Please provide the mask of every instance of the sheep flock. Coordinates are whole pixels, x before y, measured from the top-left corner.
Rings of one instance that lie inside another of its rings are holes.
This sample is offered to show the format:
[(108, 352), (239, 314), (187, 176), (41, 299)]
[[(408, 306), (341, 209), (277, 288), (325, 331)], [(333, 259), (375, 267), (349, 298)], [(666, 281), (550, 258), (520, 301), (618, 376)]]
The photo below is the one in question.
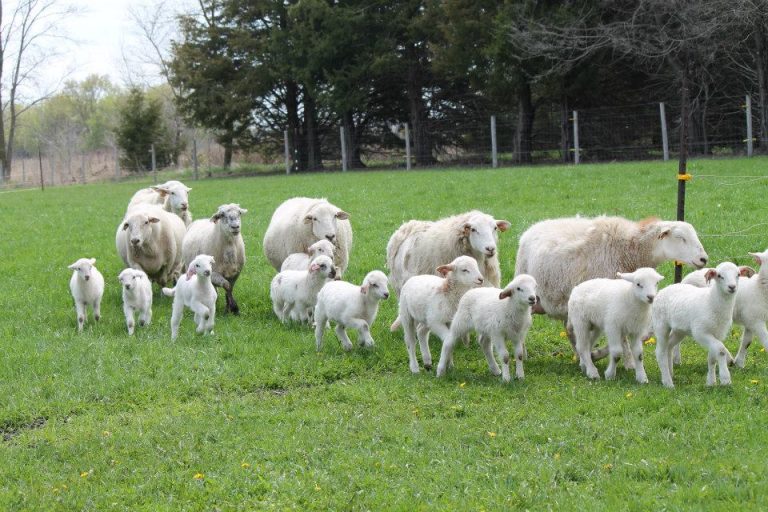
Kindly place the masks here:
[[(324, 332), (335, 324), (335, 334), (346, 352), (354, 347), (345, 329), (355, 329), (358, 343), (364, 350), (375, 350), (373, 333), (380, 302), (390, 298), (390, 286), (399, 305), (397, 317), (388, 319), (393, 332), (403, 331), (404, 357), (412, 374), (421, 370), (414, 348), (418, 339), (424, 370), (433, 371), (429, 344), (430, 332), (442, 343), (436, 374), (440, 378), (453, 366), (453, 353), (458, 340), (478, 341), (491, 373), (511, 382), (510, 359), (515, 359), (515, 379), (524, 379), (523, 362), (529, 357), (524, 342), (537, 313), (562, 321), (580, 367), (589, 379), (601, 379), (595, 360), (609, 356), (605, 379), (616, 379), (618, 360), (634, 371), (637, 383), (648, 383), (643, 360), (643, 340), (657, 336), (656, 357), (664, 387), (673, 387), (673, 372), (682, 339), (689, 335), (707, 351), (707, 386), (731, 384), (729, 364), (745, 367), (746, 351), (755, 336), (768, 350), (768, 251), (749, 253), (760, 267), (758, 271), (723, 261), (713, 268), (692, 224), (653, 218), (635, 221), (616, 216), (574, 217), (541, 220), (520, 233), (514, 275), (502, 280), (500, 261), (511, 256), (498, 252), (498, 237), (513, 225), (486, 212), (472, 210), (438, 219), (413, 219), (393, 227), (389, 239), (381, 234), (381, 250), (388, 272), (371, 268), (360, 284), (342, 280), (353, 257), (353, 215), (323, 198), (292, 197), (277, 206), (262, 239), (265, 262), (277, 271), (268, 287), (276, 320), (304, 324), (315, 334), (316, 350), (321, 351)], [(197, 333), (213, 335), (219, 287), (224, 290), (224, 313), (241, 314), (232, 291), (245, 266), (247, 253), (242, 234), (241, 216), (248, 211), (236, 203), (221, 204), (210, 217), (191, 222), (189, 188), (175, 180), (135, 192), (115, 233), (115, 250), (125, 269), (106, 283), (120, 282), (127, 335), (135, 334), (137, 312), (140, 328), (152, 321), (153, 282), (163, 291), (154, 300), (173, 300), (170, 339), (177, 340), (185, 307), (193, 310)], [(78, 332), (83, 331), (89, 306), (98, 321), (106, 282), (90, 254), (71, 263), (70, 287), (75, 306)], [(678, 261), (696, 269), (681, 283), (659, 288), (663, 276), (655, 268), (667, 261)], [(735, 360), (723, 343), (734, 323), (744, 326), (740, 349)]]

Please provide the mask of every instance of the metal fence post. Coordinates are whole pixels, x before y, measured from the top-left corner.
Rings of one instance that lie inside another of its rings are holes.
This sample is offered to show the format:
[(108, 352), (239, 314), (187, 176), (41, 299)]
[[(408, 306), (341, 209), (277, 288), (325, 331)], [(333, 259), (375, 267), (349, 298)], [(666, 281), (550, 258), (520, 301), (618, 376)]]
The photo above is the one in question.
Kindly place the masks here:
[(341, 151), (342, 171), (348, 171), (347, 152), (345, 136), (345, 131), (343, 126), (341, 126), (340, 129), (341, 147)]
[(118, 181), (121, 177), (121, 172), (119, 162), (119, 154), (117, 146), (116, 145), (113, 149), (113, 154), (115, 166), (115, 176)]
[(747, 156), (750, 157), (753, 155), (753, 143), (752, 122), (752, 118), (751, 99), (750, 95), (746, 95), (746, 113), (747, 135)]
[(492, 167), (497, 169), (498, 165), (497, 140), (496, 125), (496, 116), (492, 115), (490, 119), (491, 129), (491, 135), (492, 157)]
[(410, 140), (409, 127), (408, 123), (405, 123), (405, 132), (406, 154), (406, 170), (411, 170), (411, 151)]
[(197, 151), (197, 143), (196, 138), (193, 138), (193, 164), (194, 180), (198, 181), (199, 177), (199, 167)]
[(574, 110), (573, 113), (573, 128), (574, 150), (574, 164), (579, 164), (580, 160), (579, 134), (578, 125), (578, 112)]
[(666, 118), (665, 111), (665, 104), (662, 102), (659, 103), (662, 138), (663, 160), (668, 162), (669, 158), (669, 152), (668, 139)]
[(153, 175), (154, 183), (157, 184), (157, 175), (156, 158), (155, 147), (153, 143), (151, 146), (151, 163)]
[(283, 134), (284, 134), (284, 152), (285, 168), (286, 174), (290, 174), (291, 171), (290, 166), (290, 152), (288, 134), (288, 130), (286, 129)]

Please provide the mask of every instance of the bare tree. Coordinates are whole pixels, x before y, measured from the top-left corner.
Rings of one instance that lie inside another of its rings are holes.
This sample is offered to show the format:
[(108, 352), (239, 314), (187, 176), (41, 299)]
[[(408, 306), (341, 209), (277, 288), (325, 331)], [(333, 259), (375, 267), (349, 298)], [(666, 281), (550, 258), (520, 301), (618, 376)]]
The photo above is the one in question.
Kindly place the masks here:
[(0, 163), (4, 179), (8, 179), (10, 175), (14, 144), (14, 139), (19, 116), (29, 108), (50, 96), (54, 90), (32, 92), (37, 88), (36, 77), (43, 64), (58, 53), (48, 44), (65, 37), (57, 31), (57, 22), (66, 16), (74, 14), (77, 10), (56, 0), (21, 0), (11, 3), (12, 7), (7, 13), (5, 8), (9, 2), (0, 1), (0, 107), (2, 111), (0, 118)]

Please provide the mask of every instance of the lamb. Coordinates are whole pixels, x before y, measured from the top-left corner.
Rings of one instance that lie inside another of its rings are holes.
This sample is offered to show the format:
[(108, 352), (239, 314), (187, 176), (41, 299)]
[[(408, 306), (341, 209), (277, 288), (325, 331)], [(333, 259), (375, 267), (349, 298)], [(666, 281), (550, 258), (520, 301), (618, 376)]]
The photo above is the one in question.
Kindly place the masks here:
[(651, 268), (643, 267), (632, 273), (617, 273), (618, 279), (609, 279), (599, 278), (586, 281), (573, 288), (568, 303), (568, 316), (569, 328), (574, 334), (581, 367), (590, 379), (600, 379), (599, 373), (592, 360), (592, 350), (601, 333), (605, 333), (610, 353), (609, 365), (605, 372), (605, 378), (611, 380), (616, 377), (616, 362), (624, 353), (623, 342), (626, 336), (630, 341), (631, 355), (634, 359), (635, 377), (638, 383), (647, 383), (648, 379), (643, 364), (643, 338), (650, 328), (651, 318), (651, 306), (657, 293), (657, 285), (664, 277)]
[(389, 295), (387, 278), (385, 274), (377, 269), (368, 273), (360, 286), (343, 281), (332, 281), (325, 284), (317, 295), (317, 301), (314, 311), (316, 346), (317, 351), (322, 350), (322, 339), (326, 323), (330, 321), (337, 323), (335, 331), (344, 350), (352, 350), (352, 345), (345, 329), (350, 328), (359, 330), (359, 342), (361, 346), (370, 347), (374, 345), (374, 341), (370, 333), (370, 329), (376, 318), (380, 301), (388, 299)]
[(141, 205), (131, 209), (124, 220), (118, 226), (116, 232), (116, 249), (126, 266), (144, 271), (152, 282), (157, 282), (161, 287), (170, 283), (180, 275), (182, 263), (182, 242), (186, 232), (186, 227), (179, 217), (163, 210), (159, 206)]
[(100, 305), (104, 291), (104, 279), (102, 275), (95, 266), (96, 258), (82, 258), (67, 267), (73, 271), (70, 281), (70, 289), (74, 300), (77, 317), (78, 328), (78, 332), (82, 332), (87, 316), (87, 305), (92, 307), (94, 320), (99, 322), (100, 316)]
[[(531, 275), (522, 274), (517, 276), (503, 289), (485, 287), (472, 289), (466, 292), (459, 302), (456, 313), (451, 323), (450, 332), (443, 345), (437, 371), (437, 377), (443, 376), (452, 358), (453, 351), (458, 340), (471, 331), (475, 331), (488, 363), (491, 373), (495, 375), (501, 374), (504, 382), (510, 382), (509, 355), (504, 339), (513, 339), (515, 346), (514, 353), (517, 379), (524, 379), (523, 360), (525, 356), (525, 338), (532, 323), (532, 307), (536, 304), (537, 282)], [(501, 372), (493, 353), (494, 346), (502, 361)]]
[(716, 383), (715, 370), (719, 365), (720, 384), (725, 385), (732, 383), (727, 364), (728, 351), (722, 342), (730, 330), (732, 323), (733, 311), (739, 283), (739, 270), (732, 262), (724, 262), (707, 273), (708, 280), (716, 279), (715, 284), (704, 289), (687, 284), (674, 284), (659, 291), (652, 307), (652, 319), (654, 331), (657, 339), (656, 356), (659, 366), (663, 385), (669, 388), (674, 387), (672, 376), (672, 351), (680, 342), (686, 334), (690, 335), (701, 345), (708, 350), (708, 362), (707, 385), (711, 386)]
[(224, 288), (226, 299), (225, 312), (239, 313), (239, 307), (233, 295), (233, 289), (246, 261), (244, 242), (241, 233), (241, 216), (249, 210), (241, 208), (239, 204), (230, 203), (219, 206), (217, 210), (210, 219), (196, 221), (189, 225), (183, 241), (181, 250), (183, 264), (187, 267), (198, 254), (208, 254), (213, 256), (215, 261), (211, 281), (215, 286)]
[(200, 334), (204, 333), (212, 335), (214, 327), (217, 293), (211, 281), (211, 277), (215, 261), (213, 256), (202, 254), (195, 257), (187, 268), (186, 277), (180, 278), (174, 288), (162, 288), (162, 294), (173, 298), (171, 325), (171, 339), (176, 340), (185, 305), (194, 312), (194, 317), (197, 327), (196, 332)]
[(333, 260), (340, 269), (341, 273), (346, 272), (352, 241), (352, 230), (348, 214), (324, 199), (297, 197), (285, 201), (275, 210), (265, 234), (263, 242), (264, 254), (275, 269), (280, 270), (284, 260), (293, 253), (307, 252), (309, 247), (317, 241), (325, 239), (331, 242), (335, 247)]
[[(692, 272), (688, 274), (682, 279), (681, 283), (688, 284), (699, 287), (706, 287), (710, 285), (706, 278), (706, 274), (712, 269), (706, 267)], [(740, 277), (751, 278), (756, 272), (751, 266), (738, 266)]]
[(745, 326), (740, 341), (740, 345), (734, 363), (741, 368), (745, 366), (747, 350), (756, 334), (765, 349), (768, 350), (768, 329), (766, 329), (766, 321), (768, 321), (768, 250), (761, 253), (749, 253), (760, 266), (759, 272), (750, 278), (740, 277), (733, 316), (734, 323)]
[(189, 205), (188, 194), (192, 189), (178, 181), (170, 180), (163, 184), (154, 186), (137, 191), (131, 199), (127, 208), (127, 212), (137, 205), (160, 205), (163, 209), (176, 215), (188, 226), (192, 221), (192, 217), (189, 211)]
[(395, 330), (400, 323), (403, 327), (406, 346), (409, 358), (409, 367), (412, 373), (419, 373), (419, 366), (415, 351), (417, 330), (418, 338), (425, 369), (430, 370), (433, 365), (429, 345), (429, 330), (438, 335), (443, 343), (448, 338), (451, 320), (455, 313), (460, 299), (471, 288), (483, 285), (484, 281), (476, 260), (469, 256), (459, 256), (449, 264), (439, 266), (436, 271), (446, 277), (432, 275), (420, 275), (409, 278), (401, 290), (399, 302), (399, 314), (391, 329)]
[(134, 313), (139, 311), (139, 325), (143, 327), (151, 322), (152, 314), (152, 292), (151, 283), (146, 275), (143, 271), (126, 267), (118, 276), (122, 289), (123, 309), (125, 317), (128, 334), (133, 335), (135, 326)]
[(321, 255), (326, 255), (333, 258), (334, 254), (334, 247), (332, 243), (326, 239), (322, 239), (309, 246), (306, 252), (292, 253), (283, 261), (281, 266), (280, 271), (289, 270), (306, 270), (314, 257)]
[(435, 269), (444, 263), (463, 255), (474, 257), (485, 280), (485, 286), (499, 286), (501, 277), (497, 249), (498, 232), (507, 230), (512, 225), (507, 220), (495, 220), (492, 216), (475, 210), (434, 221), (411, 220), (401, 225), (390, 238), (387, 245), (387, 266), (390, 271), (389, 279), (398, 297), (402, 288), (408, 279), (416, 275), (435, 273)]
[(326, 282), (335, 278), (337, 270), (329, 256), (321, 255), (313, 259), (307, 270), (288, 270), (280, 272), (273, 278), (270, 288), (270, 294), (273, 305), (273, 310), (283, 324), (288, 320), (304, 322), (309, 322), (317, 300), (317, 295)]

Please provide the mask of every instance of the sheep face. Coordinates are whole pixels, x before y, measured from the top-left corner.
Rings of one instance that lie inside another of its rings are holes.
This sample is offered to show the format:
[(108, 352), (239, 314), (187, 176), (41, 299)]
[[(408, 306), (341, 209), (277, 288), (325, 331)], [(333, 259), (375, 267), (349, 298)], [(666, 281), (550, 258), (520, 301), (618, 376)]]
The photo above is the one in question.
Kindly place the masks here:
[(635, 297), (641, 302), (651, 304), (655, 298), (658, 290), (658, 284), (664, 277), (651, 268), (645, 267), (637, 270), (631, 273), (617, 273), (618, 277), (632, 283), (632, 290)]
[(496, 254), (498, 235), (498, 231), (506, 231), (511, 225), (507, 220), (495, 220), (490, 215), (478, 214), (469, 218), (463, 227), (463, 236), (466, 237), (473, 251), (477, 254), (486, 257), (492, 257)]
[(501, 292), (499, 296), (501, 300), (508, 298), (522, 304), (533, 306), (536, 304), (536, 293), (537, 285), (536, 281), (532, 276), (525, 274), (521, 274), (513, 279)]
[(315, 258), (310, 262), (309, 269), (310, 274), (319, 274), (333, 280), (336, 275), (336, 269), (330, 257), (322, 255)]
[(212, 216), (211, 221), (218, 224), (220, 229), (233, 236), (239, 235), (241, 230), (241, 215), (247, 212), (249, 210), (241, 208), (238, 204), (233, 203), (220, 206), (215, 214)]
[(736, 293), (739, 281), (739, 270), (737, 266), (730, 262), (723, 262), (714, 269), (710, 269), (706, 274), (707, 283), (714, 280), (715, 284), (719, 288), (722, 293), (727, 295)]
[(172, 180), (160, 185), (150, 187), (150, 188), (161, 195), (165, 200), (167, 198), (174, 213), (182, 212), (188, 210), (188, 194), (192, 189), (178, 181)]
[(191, 279), (192, 275), (200, 275), (206, 277), (210, 277), (213, 269), (213, 265), (215, 262), (213, 256), (202, 254), (195, 257), (195, 259), (191, 262), (187, 270), (186, 277), (187, 280)]
[(372, 271), (367, 274), (361, 286), (361, 294), (372, 296), (378, 300), (385, 300), (389, 298), (388, 281), (386, 276), (383, 272), (376, 270), (377, 271)]
[(304, 223), (311, 226), (312, 234), (319, 240), (327, 240), (335, 245), (337, 244), (336, 236), (337, 234), (337, 220), (348, 220), (349, 214), (327, 203), (321, 203), (311, 209), (304, 219)]
[(141, 280), (147, 278), (146, 274), (142, 271), (137, 269), (127, 268), (119, 273), (118, 279), (122, 287), (129, 291), (136, 288)]
[(697, 268), (701, 268), (705, 266), (708, 260), (708, 256), (701, 243), (693, 226), (686, 222), (678, 221), (670, 221), (664, 223), (665, 227), (659, 236), (659, 243), (657, 247), (657, 252), (662, 255), (665, 260), (677, 260), (685, 263)]
[(437, 268), (437, 272), (445, 276), (452, 271), (452, 278), (461, 285), (469, 287), (481, 286), (485, 282), (476, 260), (469, 256), (459, 256), (447, 265), (443, 265)]
[(79, 278), (85, 281), (89, 281), (92, 274), (92, 270), (96, 260), (95, 258), (82, 258), (67, 267), (77, 273)]
[(131, 246), (136, 247), (140, 247), (144, 244), (146, 240), (150, 239), (152, 231), (152, 225), (160, 222), (159, 218), (141, 212), (130, 215), (125, 221), (122, 227), (123, 230), (128, 232), (128, 240)]
[(311, 258), (321, 255), (325, 255), (333, 259), (334, 251), (334, 246), (331, 242), (326, 239), (323, 239), (316, 242), (309, 247), (307, 252)]

